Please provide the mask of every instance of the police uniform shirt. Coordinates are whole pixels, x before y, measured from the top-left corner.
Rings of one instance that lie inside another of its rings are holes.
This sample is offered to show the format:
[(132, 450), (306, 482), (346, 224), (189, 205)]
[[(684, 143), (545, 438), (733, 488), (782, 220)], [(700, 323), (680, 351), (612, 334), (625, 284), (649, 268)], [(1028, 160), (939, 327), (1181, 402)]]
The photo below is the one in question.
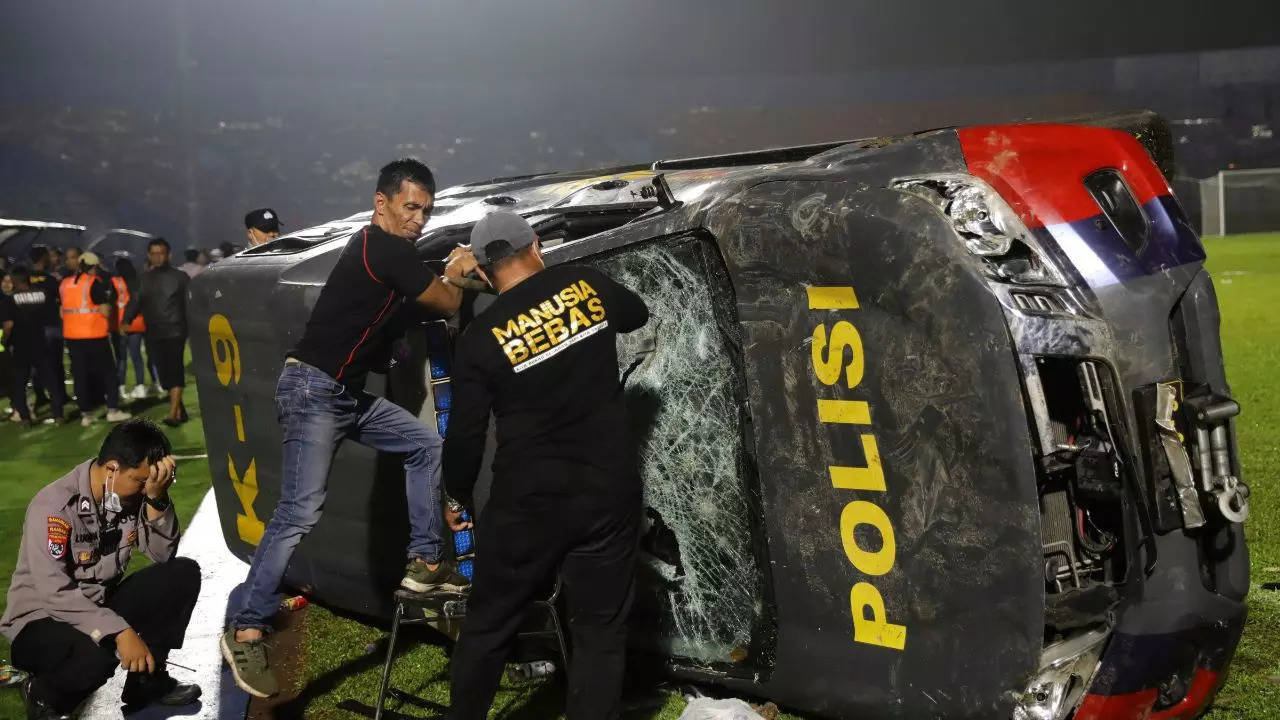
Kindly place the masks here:
[(93, 461), (89, 459), (37, 493), (27, 508), (17, 563), (8, 592), (8, 604), (0, 623), (0, 633), (13, 641), (27, 624), (46, 617), (72, 625), (96, 642), (130, 627), (118, 614), (103, 606), (109, 589), (122, 580), (135, 546), (156, 562), (166, 562), (176, 554), (179, 538), (179, 524), (172, 505), (157, 520), (148, 520), (145, 505), (131, 514), (104, 514), (92, 496), (89, 471)]
[(472, 321), (458, 339), (454, 361), (452, 405), (443, 456), (445, 490), (458, 501), (470, 504), (475, 478), (482, 459), (490, 412), (496, 417), (498, 446), (493, 466), (495, 494), (503, 491), (572, 490), (552, 487), (555, 477), (527, 478), (540, 487), (510, 487), (519, 472), (542, 460), (560, 461), (595, 467), (607, 476), (625, 472), (629, 454), (628, 425), (618, 373), (615, 334), (631, 332), (648, 322), (648, 309), (640, 297), (594, 268), (563, 264), (539, 272), (506, 291)]

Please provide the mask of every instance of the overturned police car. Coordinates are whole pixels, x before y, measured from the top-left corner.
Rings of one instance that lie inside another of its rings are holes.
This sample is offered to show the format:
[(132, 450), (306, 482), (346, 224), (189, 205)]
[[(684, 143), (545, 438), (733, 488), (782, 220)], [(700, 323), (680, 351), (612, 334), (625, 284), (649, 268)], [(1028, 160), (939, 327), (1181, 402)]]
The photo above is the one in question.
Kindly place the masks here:
[[(519, 211), (539, 230), (547, 263), (592, 263), (647, 298), (654, 320), (620, 342), (620, 364), (646, 489), (646, 521), (633, 640), (677, 676), (771, 699), (804, 713), (831, 718), (1192, 718), (1218, 691), (1243, 628), (1249, 564), (1241, 525), (1248, 513), (1218, 335), (1218, 310), (1202, 247), (1158, 166), (1170, 157), (1167, 128), (1152, 114), (1135, 113), (1077, 121), (960, 128), (596, 171), (507, 178), (443, 189), (418, 247), (424, 262), (439, 261), (493, 207)], [(369, 220), (366, 213), (291, 234), (218, 263), (191, 284), (191, 340), (216, 495), (227, 545), (248, 560), (279, 495), (279, 435), (273, 400), (277, 374), (346, 238)], [(332, 468), (325, 516), (296, 554), (286, 580), (332, 605), (374, 615), (388, 614), (407, 532), (400, 463), (347, 443)], [(448, 432), (450, 340), (486, 297), (471, 292), (458, 320), (408, 322), (405, 340), (368, 386)]]

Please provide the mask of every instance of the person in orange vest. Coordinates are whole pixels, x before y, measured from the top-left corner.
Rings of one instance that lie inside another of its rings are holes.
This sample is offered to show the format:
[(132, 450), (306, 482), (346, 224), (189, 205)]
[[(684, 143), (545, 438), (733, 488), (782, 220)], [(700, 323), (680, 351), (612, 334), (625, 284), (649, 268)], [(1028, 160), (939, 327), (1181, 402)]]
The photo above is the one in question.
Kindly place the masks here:
[(92, 425), (91, 404), (95, 394), (95, 387), (105, 392), (107, 408), (106, 418), (107, 422), (119, 422), (130, 418), (131, 414), (119, 409), (119, 396), (116, 381), (116, 366), (109, 339), (112, 310), (112, 296), (109, 285), (98, 276), (100, 261), (94, 252), (86, 252), (80, 255), (79, 272), (64, 279), (59, 286), (64, 337), (70, 357), (76, 400), (82, 414), (81, 425), (86, 426)]
[[(143, 399), (147, 396), (146, 374), (142, 351), (144, 334), (146, 329), (144, 318), (139, 314), (129, 323), (124, 322), (125, 309), (138, 287), (138, 273), (131, 261), (127, 258), (121, 257), (115, 261), (115, 275), (110, 278), (115, 290), (115, 301), (116, 311), (114, 322), (118, 332), (116, 347), (118, 370), (117, 379), (121, 398)], [(126, 392), (127, 368), (129, 359), (133, 362), (136, 385), (131, 392)], [(156, 372), (152, 369), (153, 379)]]

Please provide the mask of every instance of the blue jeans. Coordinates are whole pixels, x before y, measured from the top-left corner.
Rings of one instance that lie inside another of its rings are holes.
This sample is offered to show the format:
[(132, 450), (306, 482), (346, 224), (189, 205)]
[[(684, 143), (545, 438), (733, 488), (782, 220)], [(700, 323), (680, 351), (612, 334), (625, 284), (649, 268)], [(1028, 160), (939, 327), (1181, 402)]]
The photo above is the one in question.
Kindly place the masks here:
[(139, 333), (123, 334), (118, 334), (117, 356), (118, 385), (125, 385), (127, 373), (127, 360), (132, 362), (134, 367), (136, 384), (141, 385), (145, 383), (145, 374), (142, 353), (143, 334)]
[(443, 532), (440, 493), (440, 458), (442, 441), (436, 431), (423, 425), (409, 412), (383, 398), (363, 392), (352, 392), (322, 371), (307, 364), (290, 362), (282, 369), (276, 392), (277, 414), (283, 429), (281, 496), (254, 554), (240, 608), (230, 622), (235, 629), (257, 628), (266, 632), (279, 603), (277, 591), (296, 547), (321, 518), (331, 462), (341, 442), (348, 437), (383, 452), (403, 453), (410, 528), (408, 555), (433, 563), (440, 560)]

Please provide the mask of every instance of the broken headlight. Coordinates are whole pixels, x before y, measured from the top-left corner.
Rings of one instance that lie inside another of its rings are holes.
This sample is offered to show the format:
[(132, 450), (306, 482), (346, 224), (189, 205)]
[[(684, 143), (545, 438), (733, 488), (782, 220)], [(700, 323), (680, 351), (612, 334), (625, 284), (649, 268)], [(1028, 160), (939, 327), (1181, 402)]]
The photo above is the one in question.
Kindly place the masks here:
[(997, 192), (980, 179), (965, 174), (938, 174), (898, 180), (893, 183), (893, 188), (909, 192), (931, 202), (950, 220), (955, 231), (969, 252), (982, 259), (984, 268), (993, 279), (1011, 283), (1064, 286), (1067, 282), (1039, 242), (1028, 230), (1012, 209)]
[(1098, 668), (1101, 655), (1110, 634), (1110, 628), (1098, 628), (1053, 644), (1042, 650), (1040, 670), (1028, 685), (1014, 711), (1012, 720), (1064, 720), (1077, 708), (1088, 689)]

